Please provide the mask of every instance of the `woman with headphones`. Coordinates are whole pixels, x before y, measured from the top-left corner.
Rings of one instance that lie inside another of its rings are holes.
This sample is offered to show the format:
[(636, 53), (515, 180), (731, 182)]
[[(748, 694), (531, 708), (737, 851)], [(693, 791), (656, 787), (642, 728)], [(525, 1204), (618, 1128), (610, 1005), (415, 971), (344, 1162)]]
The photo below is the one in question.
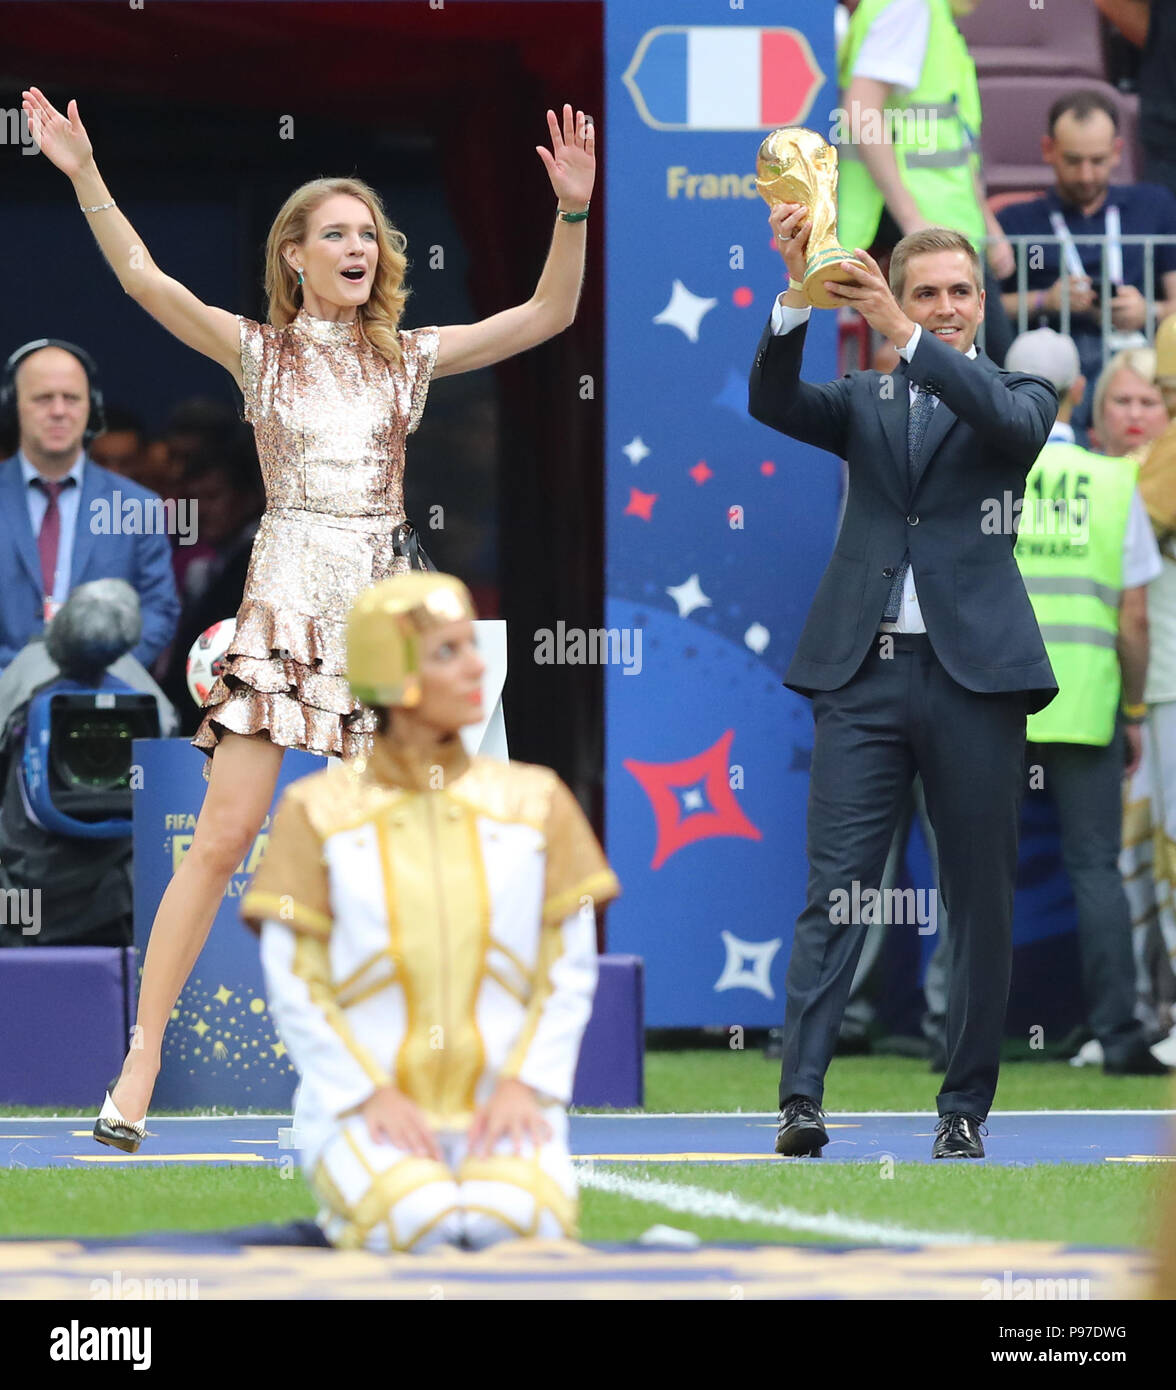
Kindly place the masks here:
[(584, 269), (586, 220), (595, 171), (593, 123), (581, 112), (546, 113), (552, 148), (536, 147), (558, 201), (551, 248), (531, 299), (474, 324), (400, 329), (407, 294), (405, 237), (391, 224), (375, 191), (358, 179), (318, 179), (292, 192), (271, 226), (266, 251), (267, 324), (206, 305), (157, 266), (101, 179), (75, 100), (62, 115), (36, 87), (23, 92), (23, 107), (40, 150), (67, 176), (101, 249), (124, 290), (181, 341), (225, 367), (244, 394), (245, 418), (254, 425), (268, 506), (257, 534), (234, 640), (193, 743), (210, 755), (207, 790), (191, 845), (160, 902), (145, 955), (134, 1041), (95, 1127), (95, 1138), (130, 1152), (137, 1150), (160, 1062), (164, 1027), (207, 937), (230, 876), (252, 844), (269, 810), (284, 748), (348, 757), (370, 750), (375, 717), (352, 697), (346, 678), (344, 619), (358, 593), (410, 566), (403, 498), (404, 443), (420, 422), (431, 379), (486, 367), (537, 345), (563, 331), (574, 319)]

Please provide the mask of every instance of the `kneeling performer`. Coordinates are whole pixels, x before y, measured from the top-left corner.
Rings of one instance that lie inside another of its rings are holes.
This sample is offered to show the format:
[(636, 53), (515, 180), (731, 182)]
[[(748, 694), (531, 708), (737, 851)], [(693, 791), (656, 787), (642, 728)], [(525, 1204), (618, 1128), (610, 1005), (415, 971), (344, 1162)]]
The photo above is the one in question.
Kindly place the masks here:
[(474, 1248), (517, 1237), (559, 1238), (576, 1235), (577, 1190), (567, 1147), (567, 1108), (597, 976), (594, 907), (616, 896), (620, 887), (572, 793), (549, 768), (466, 755), (458, 729), (480, 721), (482, 661), (477, 652), (469, 590), (451, 576), (416, 572), (395, 576), (363, 593), (350, 612), (347, 637), (349, 679), (355, 697), (378, 711), (373, 752), (292, 783), (279, 803), (264, 860), (243, 902), (242, 916), (259, 933), (268, 997), (280, 1034), (302, 1077), (298, 1122), (304, 1173), (320, 1202), (319, 1224), (337, 1247), (421, 1252), (444, 1242)]

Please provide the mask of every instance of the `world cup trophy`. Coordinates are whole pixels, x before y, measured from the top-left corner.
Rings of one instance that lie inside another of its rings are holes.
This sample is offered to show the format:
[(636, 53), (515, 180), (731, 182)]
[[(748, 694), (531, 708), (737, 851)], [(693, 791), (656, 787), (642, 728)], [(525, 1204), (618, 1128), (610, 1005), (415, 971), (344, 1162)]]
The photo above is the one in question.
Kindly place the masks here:
[(834, 299), (825, 287), (830, 283), (852, 283), (852, 277), (841, 268), (840, 261), (850, 261), (867, 268), (837, 243), (836, 231), (837, 216), (836, 195), (838, 175), (837, 150), (816, 132), (800, 126), (789, 126), (772, 131), (760, 144), (756, 164), (756, 189), (771, 208), (775, 203), (803, 204), (809, 211), (810, 227), (803, 289), (810, 303), (819, 308), (837, 308), (846, 302)]

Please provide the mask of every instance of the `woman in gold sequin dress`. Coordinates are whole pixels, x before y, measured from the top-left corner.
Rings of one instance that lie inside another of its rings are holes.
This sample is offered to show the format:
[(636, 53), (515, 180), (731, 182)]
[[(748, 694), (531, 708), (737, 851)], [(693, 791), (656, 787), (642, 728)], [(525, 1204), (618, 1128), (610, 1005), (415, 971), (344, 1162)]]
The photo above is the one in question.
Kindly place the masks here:
[(91, 229), (124, 290), (181, 341), (224, 366), (243, 391), (246, 417), (254, 426), (268, 504), (257, 534), (234, 641), (193, 743), (211, 755), (208, 786), (191, 845), (160, 902), (145, 958), (134, 1041), (96, 1129), (105, 1141), (133, 1151), (142, 1139), (145, 1114), (159, 1068), (164, 1027), (205, 941), (231, 875), (251, 846), (269, 810), (284, 748), (347, 756), (367, 750), (373, 717), (351, 698), (345, 675), (343, 621), (359, 591), (410, 565), (395, 549), (394, 534), (403, 521), (404, 442), (420, 421), (431, 379), (492, 365), (558, 335), (574, 320), (584, 268), (585, 219), (595, 175), (594, 125), (582, 112), (546, 113), (552, 148), (536, 147), (559, 203), (552, 244), (531, 299), (474, 324), (400, 330), (405, 300), (405, 238), (388, 220), (376, 192), (357, 179), (317, 180), (292, 192), (270, 230), (265, 257), (269, 323), (257, 323), (204, 303), (156, 266), (102, 181), (74, 101), (63, 117), (36, 87), (23, 93), (23, 107), (41, 151), (70, 179)]

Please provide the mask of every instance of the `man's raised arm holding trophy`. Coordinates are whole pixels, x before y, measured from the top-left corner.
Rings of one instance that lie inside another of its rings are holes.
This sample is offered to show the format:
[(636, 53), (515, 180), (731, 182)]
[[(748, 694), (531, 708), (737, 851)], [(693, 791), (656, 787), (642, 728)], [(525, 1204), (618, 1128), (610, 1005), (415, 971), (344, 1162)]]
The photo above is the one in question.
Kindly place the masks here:
[[(868, 922), (835, 909), (836, 903), (875, 901), (899, 808), (917, 772), (921, 774), (940, 857), (940, 890), (951, 915), (946, 1074), (937, 1098), (940, 1121), (932, 1150), (933, 1158), (981, 1158), (983, 1125), (995, 1091), (1011, 965), (1011, 924), (1027, 713), (1046, 706), (1058, 689), (1013, 552), (1015, 532), (991, 525), (993, 499), (1022, 498), (1026, 476), (1045, 442), (1059, 406), (1053, 386), (1037, 377), (1000, 371), (973, 343), (984, 305), (981, 267), (974, 247), (961, 233), (932, 226), (903, 238), (893, 252), (888, 283), (866, 250), (836, 245), (836, 152), (816, 133), (795, 127), (773, 132), (760, 146), (756, 184), (770, 207), (769, 222), (790, 277), (758, 345), (749, 383), (749, 411), (759, 422), (848, 461), (848, 489), (842, 525), (787, 674), (786, 685), (813, 700), (814, 732), (808, 817), (809, 873), (806, 904), (797, 921), (787, 976), (777, 1153), (818, 1155), (828, 1139), (821, 1107), (825, 1077)], [(865, 370), (819, 386), (799, 379), (807, 322), (813, 307), (851, 306), (895, 346), (902, 362), (892, 375)]]

